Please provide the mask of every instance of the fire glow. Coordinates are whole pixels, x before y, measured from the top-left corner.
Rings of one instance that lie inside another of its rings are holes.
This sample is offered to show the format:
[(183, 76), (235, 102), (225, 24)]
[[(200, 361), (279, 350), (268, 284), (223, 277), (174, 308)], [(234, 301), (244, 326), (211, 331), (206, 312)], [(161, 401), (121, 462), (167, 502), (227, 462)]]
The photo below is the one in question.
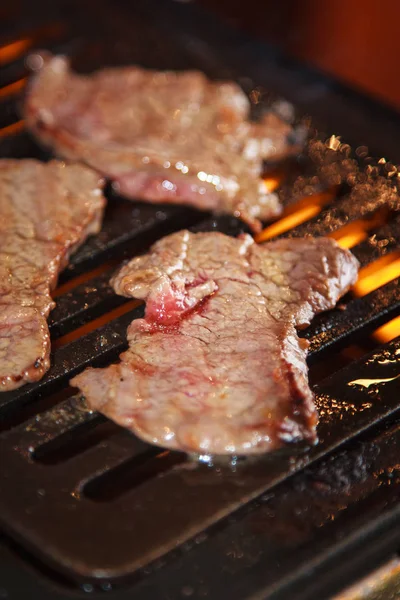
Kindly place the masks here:
[(24, 55), (32, 46), (34, 41), (32, 38), (24, 38), (26, 39), (21, 39), (6, 45), (5, 45), (0, 48), (0, 65), (3, 65), (13, 61)]
[(23, 90), (26, 84), (27, 80), (27, 78), (22, 78), (0, 89), (0, 99), (5, 98), (9, 96), (12, 96), (17, 94)]
[[(320, 213), (323, 207), (334, 199), (336, 191), (331, 190), (305, 198), (285, 209), (283, 215), (278, 221), (267, 227), (256, 237), (256, 241), (260, 243), (272, 239), (313, 218)], [(360, 270), (359, 278), (352, 290), (353, 296), (362, 297), (381, 287), (400, 276), (400, 250), (382, 257)], [(386, 222), (388, 215), (387, 209), (379, 210), (370, 217), (358, 220), (344, 226), (328, 235), (336, 240), (341, 247), (351, 249), (367, 239), (370, 231), (381, 226)], [(400, 317), (397, 317), (377, 329), (372, 335), (374, 339), (380, 343), (389, 342), (400, 334)], [(264, 182), (272, 192), (280, 185), (281, 179), (271, 177), (271, 179), (265, 179)]]
[(370, 265), (360, 270), (359, 279), (353, 287), (353, 293), (359, 297), (363, 296), (375, 290), (396, 278), (400, 272), (400, 250), (389, 254), (379, 259)]
[(256, 238), (257, 243), (264, 242), (290, 230), (299, 225), (309, 220), (318, 214), (324, 206), (334, 199), (334, 193), (331, 189), (327, 191), (305, 198), (294, 205), (287, 207), (279, 220), (263, 230)]
[(3, 137), (12, 135), (20, 133), (24, 128), (24, 120), (20, 120), (7, 126), (1, 129), (0, 130), (0, 137)]

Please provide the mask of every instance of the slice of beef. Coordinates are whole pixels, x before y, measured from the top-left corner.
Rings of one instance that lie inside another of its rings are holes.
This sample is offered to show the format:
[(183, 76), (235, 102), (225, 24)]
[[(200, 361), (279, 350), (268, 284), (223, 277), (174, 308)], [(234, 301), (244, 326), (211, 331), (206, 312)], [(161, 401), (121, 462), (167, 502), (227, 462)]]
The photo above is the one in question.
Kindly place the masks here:
[(50, 295), (50, 290), (56, 285), (58, 273), (66, 266), (70, 253), (85, 240), (87, 236), (99, 230), (105, 203), (102, 193), (102, 182), (98, 174), (85, 166), (74, 164), (68, 165), (55, 161), (46, 164), (33, 160), (4, 160), (0, 161), (0, 376), (0, 391), (16, 389), (25, 383), (39, 380), (49, 367), (50, 341), (46, 318), (55, 304)]
[(255, 230), (260, 230), (260, 220), (267, 220), (282, 212), (277, 195), (268, 192), (261, 178), (263, 158), (278, 157), (293, 150), (288, 141), (292, 128), (271, 112), (258, 123), (251, 123), (248, 119), (250, 104), (244, 92), (234, 83), (210, 82), (201, 72), (158, 72), (137, 67), (105, 69), (88, 76), (78, 75), (70, 71), (68, 61), (60, 56), (38, 60), (44, 64), (33, 78), (25, 105), (25, 115), (28, 125), (38, 138), (62, 156), (81, 160), (112, 179), (117, 190), (126, 197), (160, 203), (165, 202), (187, 204), (218, 213), (232, 213), (246, 221)]
[(71, 380), (85, 395), (89, 405), (151, 443), (190, 452), (225, 454), (245, 454), (266, 452), (292, 440), (316, 441), (317, 413), (307, 379), (307, 342), (298, 337), (296, 328), (305, 327), (316, 313), (331, 308), (357, 279), (358, 262), (349, 251), (342, 249), (329, 238), (281, 240), (258, 246), (247, 234), (236, 239), (218, 233), (191, 233), (183, 231), (164, 238), (153, 246), (149, 254), (133, 259), (117, 273), (112, 282), (117, 293), (146, 300), (145, 318), (133, 321), (128, 330), (129, 350), (121, 355), (121, 362), (103, 369), (90, 368)]

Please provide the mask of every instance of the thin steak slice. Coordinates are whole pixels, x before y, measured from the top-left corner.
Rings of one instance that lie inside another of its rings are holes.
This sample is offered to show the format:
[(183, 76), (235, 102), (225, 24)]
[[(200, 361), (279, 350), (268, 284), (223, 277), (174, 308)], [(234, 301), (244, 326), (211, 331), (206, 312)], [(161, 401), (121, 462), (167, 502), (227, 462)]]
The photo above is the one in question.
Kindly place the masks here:
[(102, 182), (97, 173), (84, 166), (75, 164), (68, 165), (55, 161), (46, 164), (33, 160), (4, 160), (0, 161), (0, 385), (0, 391), (12, 390), (28, 382), (39, 380), (49, 367), (50, 341), (46, 319), (55, 304), (50, 295), (50, 290), (56, 285), (58, 274), (67, 264), (69, 255), (91, 234), (99, 232), (105, 201), (102, 194)]
[(122, 268), (111, 281), (117, 293), (146, 300), (145, 318), (133, 321), (128, 329), (129, 350), (121, 355), (121, 362), (103, 369), (90, 368), (71, 380), (85, 395), (89, 405), (151, 443), (190, 452), (225, 454), (245, 454), (266, 452), (290, 441), (304, 440), (315, 442), (317, 414), (307, 379), (307, 342), (298, 337), (296, 328), (307, 326), (316, 313), (331, 308), (357, 279), (358, 261), (329, 238), (280, 240), (259, 246), (247, 234), (235, 239), (219, 233), (191, 233), (182, 231), (158, 241), (148, 254), (134, 259)]
[(257, 232), (260, 228), (260, 222), (280, 214), (281, 210), (277, 195), (268, 192), (261, 178), (263, 158), (276, 157), (293, 150), (288, 141), (292, 128), (271, 112), (258, 123), (251, 123), (248, 119), (250, 104), (244, 92), (234, 83), (210, 82), (200, 71), (158, 72), (137, 67), (105, 69), (88, 76), (78, 75), (70, 71), (68, 62), (64, 57), (39, 58), (43, 65), (31, 82), (25, 105), (25, 115), (28, 125), (37, 137), (61, 156), (81, 160), (113, 180), (117, 190), (129, 198), (161, 203), (166, 202), (192, 205), (198, 208), (219, 213), (232, 213), (246, 221)]

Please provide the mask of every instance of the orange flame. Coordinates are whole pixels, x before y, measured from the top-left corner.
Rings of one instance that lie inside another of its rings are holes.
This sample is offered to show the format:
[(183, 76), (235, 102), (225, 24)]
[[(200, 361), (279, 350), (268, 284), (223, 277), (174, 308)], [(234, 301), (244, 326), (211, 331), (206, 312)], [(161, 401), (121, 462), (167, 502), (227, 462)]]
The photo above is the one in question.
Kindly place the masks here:
[(52, 348), (55, 349), (68, 344), (85, 335), (101, 327), (110, 321), (114, 320), (132, 310), (136, 307), (140, 305), (143, 301), (136, 300), (132, 300), (111, 311), (68, 333), (52, 342)]
[(256, 236), (256, 242), (263, 242), (284, 233), (297, 226), (309, 220), (318, 214), (321, 210), (323, 206), (332, 201), (334, 194), (334, 190), (329, 190), (303, 199), (291, 206), (287, 207), (284, 211), (283, 216), (276, 222), (266, 228)]
[(55, 298), (59, 297), (61, 295), (66, 293), (85, 282), (90, 286), (90, 280), (118, 264), (118, 260), (111, 260), (102, 264), (98, 267), (75, 277), (71, 279), (65, 283), (58, 286), (52, 293), (52, 297)]
[(20, 92), (25, 86), (27, 79), (28, 78), (22, 78), (2, 88), (0, 88), (0, 98), (5, 98), (5, 97), (14, 95)]
[(368, 232), (382, 225), (386, 222), (388, 215), (388, 210), (385, 208), (381, 210), (378, 210), (375, 214), (368, 218), (357, 220), (349, 224), (344, 226), (336, 231), (332, 232), (329, 236), (337, 241), (342, 248), (352, 248), (364, 240), (368, 237)]
[(281, 184), (283, 180), (283, 175), (278, 173), (274, 175), (271, 174), (263, 179), (264, 186), (267, 192), (274, 192)]
[[(364, 268), (360, 270), (359, 279), (357, 283), (353, 286), (353, 293), (357, 296), (363, 296), (375, 290), (398, 277), (400, 274), (400, 250), (389, 254), (381, 258)], [(371, 336), (379, 343), (387, 343), (400, 335), (400, 315), (378, 328)]]
[(399, 276), (400, 270), (400, 251), (396, 251), (382, 257), (360, 270), (358, 282), (353, 287), (352, 291), (357, 296), (363, 296), (379, 288)]
[(0, 130), (0, 137), (5, 137), (7, 136), (16, 134), (20, 132), (24, 129), (24, 121), (20, 120), (1, 129)]
[(373, 337), (380, 343), (386, 343), (392, 340), (400, 335), (400, 315), (387, 323), (380, 327), (373, 333)]
[(13, 61), (20, 57), (30, 48), (31, 48), (34, 41), (33, 38), (24, 38), (26, 39), (21, 39), (0, 47), (0, 66)]

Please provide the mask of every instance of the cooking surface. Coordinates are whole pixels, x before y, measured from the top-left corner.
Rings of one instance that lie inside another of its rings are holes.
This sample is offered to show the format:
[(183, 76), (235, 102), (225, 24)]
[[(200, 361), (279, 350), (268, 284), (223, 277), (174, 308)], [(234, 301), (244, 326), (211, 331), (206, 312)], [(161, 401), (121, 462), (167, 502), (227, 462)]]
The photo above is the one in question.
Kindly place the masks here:
[[(107, 282), (122, 258), (144, 251), (156, 238), (183, 227), (237, 234), (245, 227), (233, 218), (208, 219), (202, 214), (182, 208), (133, 204), (111, 195), (102, 231), (75, 254), (56, 291), (57, 306), (49, 319), (53, 343), (52, 368), (41, 382), (0, 396), (0, 415), (2, 419), (0, 512), (5, 532), (0, 550), (0, 598), (3, 590), (12, 597), (71, 598), (110, 591), (113, 598), (230, 598), (259, 597), (284, 598), (321, 598), (399, 548), (398, 519), (399, 371), (400, 339), (378, 350), (379, 343), (392, 338), (387, 329), (373, 332), (399, 314), (400, 300), (396, 262), (400, 236), (398, 195), (393, 190), (394, 166), (383, 162), (376, 167), (385, 178), (371, 185), (371, 174), (359, 194), (344, 180), (335, 186), (314, 163), (313, 144), (300, 162), (272, 168), (267, 176), (272, 186), (279, 179), (281, 196), (287, 206), (283, 220), (265, 229), (262, 240), (281, 235), (328, 234), (352, 247), (364, 270), (359, 286), (345, 300), (346, 310), (336, 309), (316, 319), (302, 334), (310, 340), (311, 379), (320, 380), (318, 368), (333, 373), (315, 387), (321, 418), (319, 429), (320, 444), (307, 451), (299, 446), (256, 461), (239, 462), (234, 466), (197, 464), (181, 454), (154, 449), (92, 412), (66, 387), (69, 379), (88, 365), (99, 366), (112, 363), (126, 346), (125, 330), (132, 318), (142, 316), (143, 306), (114, 295)], [(54, 52), (69, 52), (77, 68), (88, 70), (107, 64), (137, 63), (158, 68), (200, 68), (212, 77), (233, 77), (264, 104), (276, 101), (265, 88), (296, 102), (299, 112), (324, 116), (325, 131), (340, 133), (358, 149), (353, 155), (365, 172), (371, 154), (397, 159), (400, 119), (365, 100), (284, 61), (278, 54), (202, 17), (196, 8), (173, 2), (135, 2), (135, 9), (121, 3), (99, 3), (95, 28), (89, 15), (71, 6), (69, 19), (60, 20), (52, 3), (39, 27), (38, 9), (25, 8), (25, 31), (8, 34), (0, 50), (0, 137), (1, 156), (46, 156), (25, 133), (15, 110), (25, 74), (23, 61), (28, 49), (47, 47)], [(343, 149), (334, 137), (328, 143), (329, 157), (338, 156)], [(381, 285), (373, 283), (372, 262), (380, 260)], [(311, 200), (300, 200), (303, 191), (313, 192)], [(337, 371), (337, 364), (349, 365)]]

